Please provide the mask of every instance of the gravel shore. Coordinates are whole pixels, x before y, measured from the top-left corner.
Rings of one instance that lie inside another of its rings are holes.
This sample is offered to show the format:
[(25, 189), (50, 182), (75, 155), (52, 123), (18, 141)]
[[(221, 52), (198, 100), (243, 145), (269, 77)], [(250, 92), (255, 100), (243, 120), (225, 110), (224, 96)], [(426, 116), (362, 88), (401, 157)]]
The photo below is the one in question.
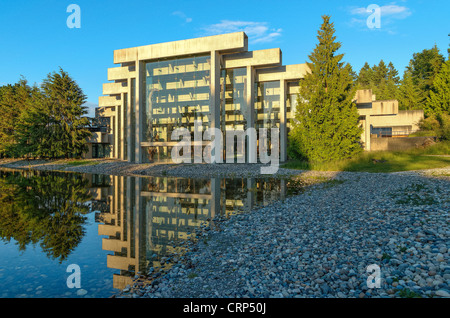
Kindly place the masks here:
[[(188, 298), (264, 298), (337, 298), (450, 297), (450, 266), (449, 262), (450, 234), (449, 218), (450, 204), (450, 168), (425, 171), (384, 174), (380, 173), (340, 173), (333, 176), (335, 181), (313, 186), (303, 194), (224, 220), (216, 220), (213, 226), (205, 226), (197, 232), (197, 242), (187, 242), (188, 252), (184, 255), (170, 255), (165, 261), (175, 263), (170, 269), (164, 272), (150, 270), (149, 275), (136, 276), (135, 283), (115, 297)], [(368, 278), (373, 272), (368, 272), (367, 267), (374, 264), (380, 268), (380, 288), (368, 285)], [(330, 173), (314, 172), (316, 176), (325, 175), (329, 177)]]
[[(261, 168), (266, 166), (261, 164), (219, 164), (215, 165), (207, 164), (184, 164), (160, 163), (136, 164), (118, 160), (108, 159), (100, 159), (82, 160), (85, 164), (77, 165), (73, 165), (70, 160), (48, 160), (13, 160), (4, 159), (0, 161), (0, 167), (15, 169), (27, 169), (51, 171), (59, 171), (100, 174), (120, 176), (171, 176), (191, 178), (226, 177), (252, 177), (261, 176)], [(298, 170), (279, 168), (276, 173), (270, 176), (275, 177), (279, 176), (281, 177), (299, 174)]]

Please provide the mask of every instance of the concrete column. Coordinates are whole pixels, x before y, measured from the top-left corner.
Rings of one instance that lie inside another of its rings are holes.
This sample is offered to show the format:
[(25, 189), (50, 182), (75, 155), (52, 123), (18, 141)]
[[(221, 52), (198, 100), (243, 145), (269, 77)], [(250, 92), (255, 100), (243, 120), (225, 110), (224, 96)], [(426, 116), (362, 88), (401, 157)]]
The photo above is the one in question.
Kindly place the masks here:
[(284, 163), (287, 159), (287, 137), (286, 114), (286, 81), (282, 80), (280, 80), (280, 145), (280, 161)]
[(124, 142), (125, 142), (124, 137), (124, 130), (126, 129), (125, 116), (125, 103), (126, 105), (125, 98), (125, 93), (121, 93), (121, 102), (122, 100), (120, 111), (120, 123), (119, 132), (120, 136), (119, 140), (120, 146), (120, 158), (121, 160), (125, 160)]
[(210, 217), (212, 221), (216, 215), (220, 215), (221, 211), (221, 186), (220, 188), (221, 179), (219, 178), (213, 178), (212, 177), (210, 186), (211, 190), (210, 209)]
[(371, 130), (370, 121), (370, 115), (366, 115), (365, 122), (365, 150), (370, 151), (371, 149), (370, 130)]
[(119, 134), (119, 115), (120, 117), (119, 107), (117, 104), (115, 107), (114, 126), (114, 158), (119, 159), (119, 146), (120, 148), (119, 139), (120, 141)]
[[(246, 91), (247, 95), (246, 98), (248, 115), (247, 116), (247, 131), (252, 131), (255, 126), (255, 70), (252, 66), (247, 66), (247, 70), (246, 74), (247, 76)], [(256, 135), (249, 134), (247, 138), (247, 145), (246, 150), (247, 162), (252, 163), (257, 163), (257, 153)]]
[(144, 63), (136, 59), (136, 70), (135, 93), (135, 154), (135, 163), (142, 163), (142, 152), (141, 143), (143, 139), (143, 112), (145, 109), (145, 99), (141, 97), (143, 96), (142, 92), (145, 88), (143, 80), (145, 75), (144, 70), (145, 70)]
[(135, 158), (132, 158), (132, 143), (131, 138), (135, 136), (131, 136), (131, 118), (132, 108), (133, 106), (131, 102), (132, 100), (131, 96), (132, 92), (132, 82), (131, 78), (128, 78), (128, 82), (127, 84), (129, 88), (129, 90), (127, 96), (127, 120), (126, 124), (127, 134), (127, 161), (129, 162), (133, 162)]
[(252, 208), (253, 209), (255, 201), (256, 201), (256, 194), (254, 190), (255, 190), (256, 182), (254, 178), (247, 178), (247, 203), (246, 205), (249, 212)]
[(140, 194), (141, 190), (142, 178), (134, 178), (135, 194), (135, 201), (134, 218), (135, 222), (134, 226), (135, 232), (135, 272), (142, 271), (142, 269), (140, 266), (140, 259), (141, 255), (145, 258), (145, 254), (140, 252), (143, 251), (145, 240), (144, 236), (145, 232), (145, 224), (144, 213), (142, 212), (143, 208), (143, 202), (142, 197)]
[[(211, 80), (210, 83), (210, 100), (211, 124), (210, 128), (216, 128), (220, 129), (220, 74), (221, 70), (220, 55), (217, 51), (211, 51), (211, 63), (210, 76)], [(219, 151), (217, 151), (213, 154), (214, 158), (214, 162), (221, 162), (223, 150), (222, 149)]]

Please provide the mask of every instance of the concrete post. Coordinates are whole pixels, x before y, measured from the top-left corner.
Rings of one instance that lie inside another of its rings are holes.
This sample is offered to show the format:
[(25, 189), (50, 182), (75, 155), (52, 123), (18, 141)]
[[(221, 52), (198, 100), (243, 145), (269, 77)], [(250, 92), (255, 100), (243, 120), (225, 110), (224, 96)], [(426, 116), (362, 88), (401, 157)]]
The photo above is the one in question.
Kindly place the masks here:
[(367, 151), (370, 151), (371, 149), (371, 142), (370, 138), (371, 128), (370, 119), (370, 115), (366, 115), (365, 124), (365, 147)]
[(287, 145), (287, 138), (286, 115), (286, 83), (287, 82), (282, 79), (280, 82), (280, 136), (280, 161), (284, 163), (287, 159), (287, 153), (286, 149)]
[(128, 77), (128, 82), (129, 92), (127, 95), (127, 120), (126, 124), (127, 134), (127, 161), (129, 162), (133, 162), (135, 158), (132, 158), (132, 144), (131, 140), (132, 136), (131, 131), (131, 121), (132, 107), (134, 107), (131, 102), (132, 100), (132, 79)]
[(121, 94), (121, 98), (120, 117), (120, 158), (121, 160), (125, 160), (124, 141), (124, 130), (126, 129), (125, 116), (125, 104), (126, 106), (125, 97), (125, 93), (123, 93)]
[[(255, 87), (254, 89), (255, 81), (255, 69), (251, 66), (247, 66), (246, 73), (247, 77), (247, 81), (246, 86), (247, 84), (246, 92), (247, 94), (246, 99), (248, 115), (247, 118), (247, 130), (250, 131), (249, 128), (254, 129), (255, 127)], [(257, 160), (256, 156), (257, 152), (256, 136), (250, 133), (247, 138), (246, 156), (247, 162), (256, 164)]]
[[(211, 77), (210, 86), (210, 105), (211, 119), (210, 128), (216, 128), (220, 129), (220, 74), (221, 70), (220, 55), (218, 51), (211, 51), (211, 60), (210, 79)], [(222, 149), (216, 149), (213, 155), (215, 159), (211, 158), (214, 162), (214, 163), (221, 162), (221, 158), (223, 151)]]
[(141, 143), (143, 139), (143, 112), (145, 109), (145, 100), (141, 91), (145, 90), (145, 85), (143, 85), (144, 72), (145, 66), (144, 62), (140, 62), (138, 58), (136, 61), (136, 70), (135, 93), (135, 137), (135, 163), (142, 163), (142, 152)]
[(114, 126), (114, 157), (115, 159), (119, 159), (119, 146), (120, 148), (119, 141), (119, 120), (120, 112), (119, 110), (120, 106), (116, 105), (115, 107)]
[(211, 188), (210, 210), (210, 217), (212, 221), (214, 219), (216, 215), (220, 215), (221, 211), (221, 203), (220, 205), (221, 199), (221, 186), (220, 188), (221, 179), (219, 178), (211, 178), (210, 188)]

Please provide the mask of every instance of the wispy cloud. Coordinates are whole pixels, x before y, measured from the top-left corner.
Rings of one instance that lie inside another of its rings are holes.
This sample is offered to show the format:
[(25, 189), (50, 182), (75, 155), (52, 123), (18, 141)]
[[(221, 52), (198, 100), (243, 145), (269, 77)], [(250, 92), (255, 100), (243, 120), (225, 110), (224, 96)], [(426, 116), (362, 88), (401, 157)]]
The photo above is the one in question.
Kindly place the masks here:
[(177, 16), (180, 18), (184, 20), (184, 22), (188, 23), (192, 22), (192, 18), (188, 17), (184, 12), (180, 11), (176, 11), (171, 14)]
[(350, 19), (349, 24), (351, 26), (361, 28), (365, 30), (373, 30), (384, 31), (390, 34), (396, 34), (395, 27), (395, 21), (402, 20), (410, 16), (412, 12), (408, 7), (399, 5), (394, 2), (387, 5), (379, 6), (380, 10), (381, 28), (376, 29), (375, 27), (371, 29), (367, 27), (367, 18), (374, 12), (364, 7), (350, 7), (349, 12), (353, 17)]
[[(390, 4), (388, 5), (380, 6), (380, 12), (382, 17), (387, 17), (395, 19), (403, 19), (411, 15), (411, 10), (408, 8), (404, 6), (400, 6), (395, 4)], [(350, 10), (351, 14), (356, 15), (368, 16), (372, 13), (371, 11), (367, 11), (367, 8), (363, 7), (357, 7), (359, 8), (354, 8)]]
[(250, 43), (266, 43), (271, 42), (277, 39), (281, 36), (282, 32), (282, 28), (270, 28), (267, 22), (238, 21), (226, 20), (222, 20), (220, 23), (209, 25), (203, 28), (202, 29), (204, 33), (203, 35), (213, 35), (236, 32), (243, 31), (248, 35)]

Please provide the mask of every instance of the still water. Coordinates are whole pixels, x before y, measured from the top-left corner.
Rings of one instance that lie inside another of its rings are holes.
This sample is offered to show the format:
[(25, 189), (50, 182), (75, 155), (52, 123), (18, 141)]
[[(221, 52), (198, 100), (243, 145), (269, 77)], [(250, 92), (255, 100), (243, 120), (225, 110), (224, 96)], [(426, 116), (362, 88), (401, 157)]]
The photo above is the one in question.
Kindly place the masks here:
[[(216, 216), (230, 217), (237, 213), (244, 213), (258, 206), (265, 205), (302, 190), (297, 184), (288, 180), (244, 178), (225, 179), (221, 178), (193, 179), (170, 177), (123, 177), (88, 174), (29, 171), (0, 170), (0, 298), (25, 298), (86, 297), (105, 298), (117, 293), (131, 283), (136, 272), (145, 273), (149, 267), (161, 267), (161, 258), (172, 253), (183, 253), (180, 243), (190, 238), (200, 225), (207, 224)], [(67, 267), (74, 263), (80, 267), (81, 288), (69, 288), (67, 282), (73, 272)]]

